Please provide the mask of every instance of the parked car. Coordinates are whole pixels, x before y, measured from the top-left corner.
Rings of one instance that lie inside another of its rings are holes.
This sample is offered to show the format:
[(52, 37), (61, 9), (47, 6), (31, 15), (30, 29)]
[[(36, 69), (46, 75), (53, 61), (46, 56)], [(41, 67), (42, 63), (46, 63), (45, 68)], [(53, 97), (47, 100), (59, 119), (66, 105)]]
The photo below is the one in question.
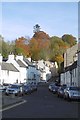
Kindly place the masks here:
[(3, 85), (0, 85), (0, 91), (1, 93), (5, 93), (6, 89)]
[(3, 83), (3, 85), (5, 88), (5, 89), (9, 87), (11, 84), (5, 83)]
[(37, 89), (37, 84), (34, 82), (33, 81), (30, 85), (30, 86), (32, 90), (32, 91), (36, 91)]
[(30, 85), (24, 85), (24, 94), (27, 94), (32, 92), (31, 89)]
[(6, 90), (5, 94), (7, 95), (14, 94), (15, 96), (19, 96), (23, 95), (23, 87), (21, 85), (15, 84), (13, 84), (9, 86)]
[(53, 86), (52, 87), (52, 91), (53, 93), (57, 93), (60, 86), (61, 85), (55, 85)]
[(68, 86), (65, 84), (63, 85), (61, 85), (58, 90), (57, 93), (58, 97), (63, 97), (64, 95), (64, 89)]
[(54, 93), (57, 93), (58, 89), (60, 86), (60, 84), (55, 83), (51, 83), (49, 86), (49, 90)]
[(52, 88), (54, 85), (54, 83), (52, 83), (48, 85), (50, 86), (48, 88), (50, 89), (48, 90), (52, 92)]
[(75, 99), (80, 100), (80, 87), (79, 87), (69, 86), (71, 87), (66, 87), (68, 88), (64, 89), (64, 99), (67, 99), (69, 101), (73, 99)]

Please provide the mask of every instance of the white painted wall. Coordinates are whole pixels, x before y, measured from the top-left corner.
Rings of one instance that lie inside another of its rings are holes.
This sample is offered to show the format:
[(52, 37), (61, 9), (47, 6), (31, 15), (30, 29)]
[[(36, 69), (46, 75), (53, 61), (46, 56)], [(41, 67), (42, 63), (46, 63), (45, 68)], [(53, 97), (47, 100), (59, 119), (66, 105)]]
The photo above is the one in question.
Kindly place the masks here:
[[(18, 73), (19, 75), (19, 72), (10, 71), (4, 70), (2, 70), (2, 83), (7, 83), (11, 84), (16, 83), (16, 80), (20, 78), (17, 77), (19, 77)], [(14, 78), (14, 76), (15, 76), (15, 77)]]
[(41, 73), (41, 77), (43, 81), (44, 79), (46, 81), (50, 79), (51, 77), (51, 73), (49, 67), (44, 64), (45, 61), (41, 60), (39, 60), (37, 66), (38, 64), (38, 68), (42, 69), (41, 68), (43, 69)]
[(0, 53), (0, 61), (2, 64), (2, 55)]
[[(6, 62), (11, 63), (19, 70), (19, 74), (17, 75), (19, 75), (18, 80), (20, 84), (21, 81), (21, 83), (25, 82), (26, 79), (27, 81), (27, 75), (28, 77), (27, 72), (27, 67), (26, 68), (20, 67), (18, 63), (15, 61), (14, 56), (15, 55), (9, 55), (8, 57), (8, 61)], [(23, 56), (16, 56), (16, 60), (20, 59), (18, 60), (20, 60), (27, 66), (24, 61), (23, 60)]]
[(28, 67), (27, 69), (28, 65), (24, 62), (23, 57), (22, 55), (19, 56), (18, 54), (16, 57), (16, 60), (21, 60), (23, 63), (24, 64), (26, 65), (26, 68), (22, 67), (19, 67), (20, 74), (19, 78), (21, 83), (27, 82), (28, 78)]
[(2, 70), (2, 76), (1, 85), (3, 83), (7, 83), (8, 81), (9, 75), (9, 71), (5, 70)]

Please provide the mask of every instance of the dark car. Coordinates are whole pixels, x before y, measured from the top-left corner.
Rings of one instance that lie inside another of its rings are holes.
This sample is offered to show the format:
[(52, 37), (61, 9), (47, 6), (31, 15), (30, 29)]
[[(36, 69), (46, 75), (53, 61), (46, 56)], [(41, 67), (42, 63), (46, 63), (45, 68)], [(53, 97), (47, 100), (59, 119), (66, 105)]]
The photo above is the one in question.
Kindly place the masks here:
[(49, 88), (48, 86), (50, 92), (51, 90), (52, 92), (52, 86), (55, 84), (53, 83), (49, 84)]
[(66, 83), (65, 85), (61, 85), (58, 90), (57, 93), (58, 97), (63, 97), (64, 95), (64, 90), (67, 86)]
[(57, 93), (60, 86), (59, 85), (55, 85), (53, 86), (52, 87), (52, 91), (53, 93)]
[(32, 91), (36, 91), (37, 89), (37, 84), (34, 82), (33, 81), (30, 85)]
[(58, 87), (59, 89), (60, 84), (56, 83), (51, 83), (49, 86), (49, 90), (54, 93), (57, 93)]
[(32, 92), (31, 89), (30, 85), (24, 85), (24, 94), (28, 94)]

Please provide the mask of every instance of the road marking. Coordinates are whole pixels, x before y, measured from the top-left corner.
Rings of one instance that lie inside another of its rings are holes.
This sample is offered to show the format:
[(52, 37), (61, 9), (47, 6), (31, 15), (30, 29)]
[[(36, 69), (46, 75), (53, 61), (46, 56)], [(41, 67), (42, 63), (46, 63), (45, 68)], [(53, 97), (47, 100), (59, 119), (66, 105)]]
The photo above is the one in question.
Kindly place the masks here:
[(25, 100), (19, 103), (15, 103), (14, 105), (12, 105), (0, 110), (0, 112), (10, 109), (17, 106), (25, 103), (26, 102), (28, 101)]

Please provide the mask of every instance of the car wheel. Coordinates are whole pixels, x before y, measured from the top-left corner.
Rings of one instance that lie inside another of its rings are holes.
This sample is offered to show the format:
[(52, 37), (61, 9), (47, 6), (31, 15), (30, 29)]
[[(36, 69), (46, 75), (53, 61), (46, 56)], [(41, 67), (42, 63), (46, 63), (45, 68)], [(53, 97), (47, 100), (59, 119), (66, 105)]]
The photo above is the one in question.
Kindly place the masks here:
[(65, 93), (63, 97), (64, 99), (65, 100), (66, 100), (66, 96)]
[(69, 93), (67, 96), (67, 100), (70, 101), (71, 101), (70, 96), (69, 98)]
[(5, 95), (9, 96), (8, 92), (7, 94), (6, 92)]
[(58, 93), (57, 95), (59, 97), (60, 97)]

